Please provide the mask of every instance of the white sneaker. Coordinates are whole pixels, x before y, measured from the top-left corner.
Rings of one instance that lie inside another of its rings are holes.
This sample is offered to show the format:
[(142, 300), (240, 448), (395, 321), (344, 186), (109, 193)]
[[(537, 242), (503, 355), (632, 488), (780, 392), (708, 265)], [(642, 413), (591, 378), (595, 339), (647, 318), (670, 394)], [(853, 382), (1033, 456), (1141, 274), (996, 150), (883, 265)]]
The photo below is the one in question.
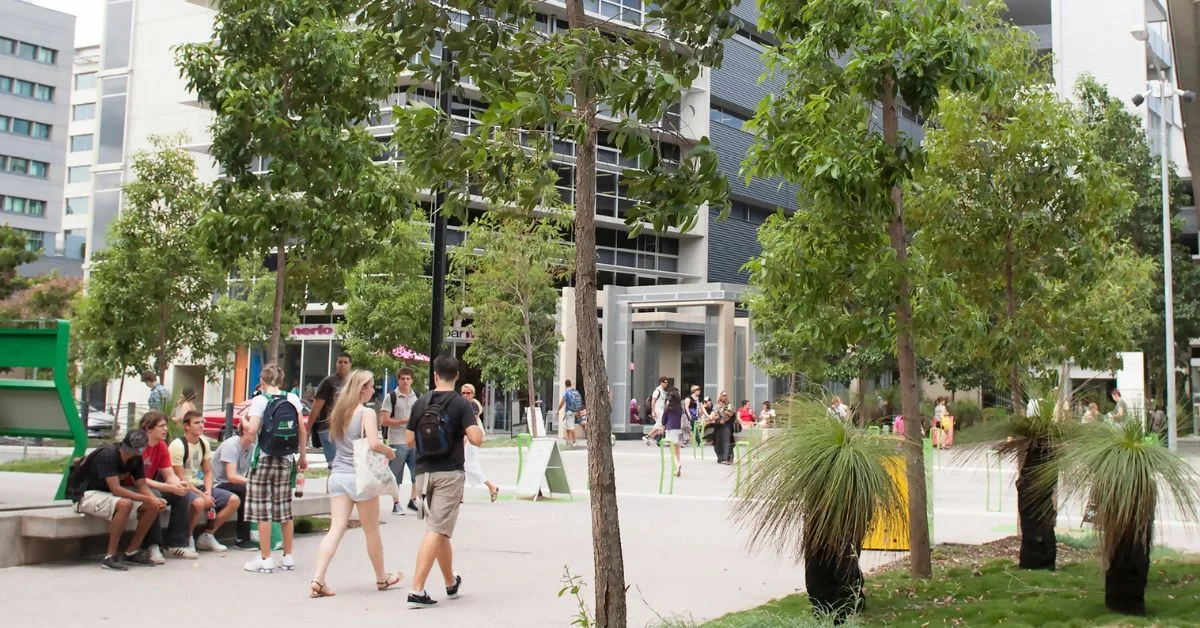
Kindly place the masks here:
[(159, 546), (157, 544), (149, 546), (149, 556), (151, 561), (155, 564), (164, 564), (166, 561), (162, 552)]
[(279, 567), (286, 571), (291, 571), (295, 569), (295, 564), (294, 557), (289, 554), (283, 554), (281, 562)]
[(196, 549), (203, 551), (222, 552), (226, 552), (228, 548), (219, 542), (212, 533), (206, 533), (200, 535), (195, 542)]
[(245, 563), (244, 568), (247, 571), (267, 574), (272, 573), (276, 570), (276, 564), (273, 557), (262, 558), (260, 555), (253, 560)]
[(194, 550), (189, 547), (176, 547), (167, 549), (167, 555), (173, 558), (188, 559), (194, 559), (198, 558), (198, 554)]

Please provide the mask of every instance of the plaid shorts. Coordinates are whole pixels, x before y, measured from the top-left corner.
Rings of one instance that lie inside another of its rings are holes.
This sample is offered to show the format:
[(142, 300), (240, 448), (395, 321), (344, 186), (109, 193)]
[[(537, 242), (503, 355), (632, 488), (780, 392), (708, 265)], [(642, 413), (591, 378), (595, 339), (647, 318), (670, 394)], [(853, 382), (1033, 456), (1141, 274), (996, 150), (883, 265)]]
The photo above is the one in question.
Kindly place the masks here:
[(283, 522), (292, 520), (292, 490), (291, 481), (292, 463), (291, 459), (265, 455), (261, 455), (249, 475), (246, 494), (245, 520), (251, 522)]

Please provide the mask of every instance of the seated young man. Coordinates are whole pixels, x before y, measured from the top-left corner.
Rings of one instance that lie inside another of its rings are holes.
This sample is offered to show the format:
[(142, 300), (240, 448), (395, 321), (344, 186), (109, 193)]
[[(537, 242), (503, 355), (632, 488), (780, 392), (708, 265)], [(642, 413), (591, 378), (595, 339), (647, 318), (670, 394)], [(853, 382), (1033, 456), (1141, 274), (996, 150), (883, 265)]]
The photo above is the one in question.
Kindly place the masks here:
[[(72, 473), (69, 490), (76, 512), (111, 521), (106, 554), (100, 565), (106, 569), (124, 571), (128, 569), (124, 563), (149, 566), (154, 564), (147, 550), (139, 549), (148, 531), (157, 521), (157, 516), (166, 506), (166, 502), (152, 493), (146, 483), (141, 455), (147, 444), (147, 435), (143, 429), (129, 430), (121, 444), (102, 447), (86, 457), (77, 472)], [(138, 523), (125, 555), (118, 555), (119, 542), (131, 515), (136, 510)], [(133, 490), (121, 485), (125, 478), (133, 482)]]
[[(169, 449), (175, 474), (183, 478), (203, 502), (204, 508), (201, 512), (216, 510), (215, 517), (209, 518), (202, 532), (194, 536), (194, 545), (197, 550), (223, 552), (228, 549), (216, 540), (214, 532), (237, 513), (241, 500), (231, 492), (214, 486), (214, 475), (211, 462), (211, 453), (202, 435), (204, 424), (202, 414), (196, 411), (189, 411), (182, 416), (184, 435), (171, 443)], [(190, 530), (194, 531), (202, 521), (193, 519)]]
[(176, 475), (171, 464), (171, 457), (166, 440), (168, 436), (167, 417), (160, 411), (152, 410), (143, 415), (138, 426), (147, 433), (148, 443), (142, 454), (146, 483), (155, 495), (164, 499), (170, 508), (170, 515), (165, 533), (159, 525), (152, 525), (142, 546), (150, 552), (151, 560), (158, 564), (165, 562), (164, 555), (192, 560), (198, 556), (189, 546), (191, 524), (195, 516), (204, 516), (203, 504), (188, 484)]
[(241, 425), (235, 433), (221, 443), (213, 452), (214, 463), (213, 468), (214, 481), (217, 489), (224, 490), (234, 494), (239, 501), (235, 539), (235, 547), (244, 550), (257, 550), (259, 545), (251, 540), (249, 523), (245, 519), (246, 490), (250, 465), (250, 449), (243, 447)]

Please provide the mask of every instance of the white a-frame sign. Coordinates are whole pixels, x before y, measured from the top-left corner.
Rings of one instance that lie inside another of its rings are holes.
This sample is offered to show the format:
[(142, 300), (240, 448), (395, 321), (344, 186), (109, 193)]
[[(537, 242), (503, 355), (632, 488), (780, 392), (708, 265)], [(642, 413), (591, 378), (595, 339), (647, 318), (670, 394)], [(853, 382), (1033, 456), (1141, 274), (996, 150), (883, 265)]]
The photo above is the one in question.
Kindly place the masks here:
[[(565, 471), (562, 457), (555, 438), (537, 438), (532, 440), (528, 459), (521, 475), (521, 479), (516, 489), (516, 497), (527, 499), (536, 499), (547, 494), (565, 494), (573, 499)], [(548, 490), (543, 492), (543, 485)]]

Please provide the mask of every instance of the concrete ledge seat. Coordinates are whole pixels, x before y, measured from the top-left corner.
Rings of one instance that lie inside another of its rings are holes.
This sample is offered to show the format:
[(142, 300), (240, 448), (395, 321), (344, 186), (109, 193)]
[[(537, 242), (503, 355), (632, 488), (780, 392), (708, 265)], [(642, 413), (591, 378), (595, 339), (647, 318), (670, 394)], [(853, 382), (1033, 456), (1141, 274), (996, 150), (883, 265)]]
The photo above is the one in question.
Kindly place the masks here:
[[(64, 502), (65, 506), (41, 509), (22, 514), (21, 536), (40, 539), (73, 539), (107, 535), (109, 530), (109, 522), (99, 518), (76, 513), (70, 502)], [(329, 496), (322, 494), (311, 494), (293, 500), (293, 513), (296, 517), (329, 514)], [(131, 531), (136, 528), (136, 519), (131, 517), (126, 530)], [(169, 512), (169, 507), (160, 517), (164, 526)]]

